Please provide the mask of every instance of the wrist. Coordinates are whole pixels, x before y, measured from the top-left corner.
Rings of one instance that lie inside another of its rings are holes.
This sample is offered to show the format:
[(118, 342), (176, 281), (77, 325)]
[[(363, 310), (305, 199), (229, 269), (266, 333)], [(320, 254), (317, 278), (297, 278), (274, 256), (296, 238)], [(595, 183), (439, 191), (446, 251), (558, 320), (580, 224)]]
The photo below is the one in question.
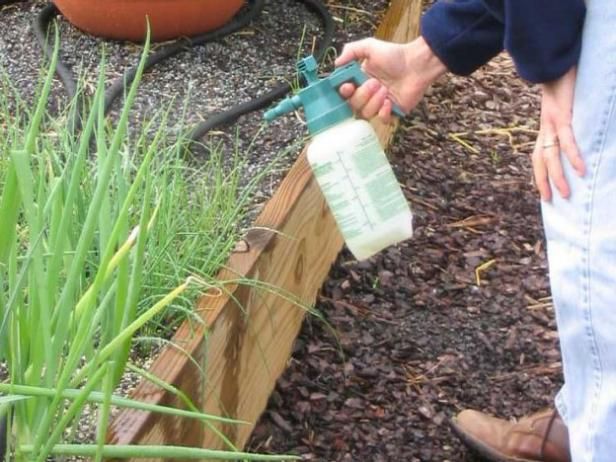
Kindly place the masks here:
[(437, 55), (433, 51), (424, 38), (420, 36), (406, 45), (406, 55), (407, 65), (410, 70), (417, 75), (425, 86), (429, 86), (448, 71), (448, 69)]

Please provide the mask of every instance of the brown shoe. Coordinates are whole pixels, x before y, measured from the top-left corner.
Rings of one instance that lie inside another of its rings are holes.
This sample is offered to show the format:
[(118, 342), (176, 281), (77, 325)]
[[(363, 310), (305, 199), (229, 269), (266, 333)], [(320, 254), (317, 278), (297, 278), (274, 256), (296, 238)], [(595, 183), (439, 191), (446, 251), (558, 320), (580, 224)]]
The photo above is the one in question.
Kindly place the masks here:
[(524, 418), (516, 422), (512, 422), (495, 418), (479, 412), (470, 410), (465, 410), (452, 420), (451, 424), (455, 432), (466, 445), (491, 462), (570, 462), (568, 430), (556, 410), (545, 410)]

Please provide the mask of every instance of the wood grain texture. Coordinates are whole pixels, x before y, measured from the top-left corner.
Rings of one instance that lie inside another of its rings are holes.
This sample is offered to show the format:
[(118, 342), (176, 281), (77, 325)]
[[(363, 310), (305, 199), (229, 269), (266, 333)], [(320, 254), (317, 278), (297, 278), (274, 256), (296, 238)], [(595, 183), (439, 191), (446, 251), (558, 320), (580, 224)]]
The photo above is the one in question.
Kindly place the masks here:
[[(204, 326), (184, 323), (171, 341), (183, 350), (172, 347), (164, 348), (150, 369), (151, 373), (182, 390), (206, 412), (251, 422), (245, 425), (220, 425), (216, 426), (239, 448), (244, 447), (280, 375), (284, 371), (306, 311), (297, 304), (310, 306), (315, 302), (317, 294), (344, 243), (309, 168), (303, 151), (244, 239), (246, 251), (234, 253), (218, 278), (225, 282), (225, 293), (205, 295), (198, 301), (196, 308), (204, 319)], [(119, 413), (110, 425), (108, 439), (110, 444), (145, 444), (190, 445), (215, 449), (227, 447), (212, 430), (193, 420), (172, 418), (151, 413), (128, 410)], [(404, 43), (417, 35), (421, 0), (393, 0), (376, 37)], [(133, 399), (157, 404), (181, 406), (172, 395), (149, 383), (143, 381), (132, 394)], [(384, 125), (373, 121), (382, 143), (388, 145), (396, 125)], [(236, 284), (238, 277), (259, 281), (252, 285)], [(192, 360), (188, 358), (185, 352), (192, 354)]]

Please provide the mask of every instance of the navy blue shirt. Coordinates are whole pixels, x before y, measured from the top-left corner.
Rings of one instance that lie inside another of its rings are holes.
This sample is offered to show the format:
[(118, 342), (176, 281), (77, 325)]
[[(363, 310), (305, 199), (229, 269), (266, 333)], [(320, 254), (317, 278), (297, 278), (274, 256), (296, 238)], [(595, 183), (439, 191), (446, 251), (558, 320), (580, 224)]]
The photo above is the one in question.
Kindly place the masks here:
[(423, 36), (435, 54), (441, 59), (451, 72), (462, 75), (468, 75), (504, 49), (510, 53), (521, 76), (534, 83), (551, 81), (563, 75), (578, 61), (581, 47), (581, 36), (585, 13), (585, 0), (441, 0), (434, 4), (424, 15), (421, 22)]

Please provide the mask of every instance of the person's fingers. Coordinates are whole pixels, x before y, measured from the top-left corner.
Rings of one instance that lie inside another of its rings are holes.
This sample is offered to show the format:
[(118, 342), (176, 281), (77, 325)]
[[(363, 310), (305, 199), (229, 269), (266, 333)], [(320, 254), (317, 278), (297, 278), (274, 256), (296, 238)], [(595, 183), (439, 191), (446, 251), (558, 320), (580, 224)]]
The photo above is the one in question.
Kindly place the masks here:
[(352, 96), (348, 100), (352, 107), (356, 112), (361, 112), (371, 98), (382, 88), (382, 84), (376, 79), (368, 79), (364, 84), (357, 88)]
[(356, 90), (356, 86), (354, 84), (350, 83), (346, 83), (342, 85), (341, 85), (339, 89), (339, 91), (342, 97), (346, 99), (352, 97)]
[(558, 137), (561, 149), (579, 176), (584, 176), (585, 172), (585, 165), (576, 142), (571, 125), (563, 125), (558, 128)]
[(378, 114), (387, 98), (388, 92), (386, 87), (381, 86), (379, 90), (373, 94), (371, 98), (366, 102), (361, 111), (361, 116), (366, 119), (369, 119), (373, 117)]
[(563, 198), (567, 198), (569, 195), (569, 187), (564, 174), (561, 159), (561, 148), (558, 137), (550, 133), (554, 133), (555, 132), (549, 131), (550, 134), (543, 137), (542, 139), (540, 148), (545, 165), (547, 169), (548, 176), (554, 186)]
[(335, 62), (335, 66), (338, 67), (346, 64), (354, 60), (362, 60), (368, 57), (369, 53), (370, 45), (373, 39), (369, 38), (349, 43), (344, 46), (342, 51), (340, 55), (336, 58)]
[(537, 140), (532, 157), (533, 174), (536, 186), (539, 192), (541, 199), (547, 202), (551, 200), (551, 190), (549, 182), (548, 172), (546, 166), (543, 155), (542, 140), (541, 135)]
[(378, 116), (384, 123), (388, 123), (391, 121), (392, 115), (393, 104), (391, 100), (387, 97), (384, 102), (379, 111)]

